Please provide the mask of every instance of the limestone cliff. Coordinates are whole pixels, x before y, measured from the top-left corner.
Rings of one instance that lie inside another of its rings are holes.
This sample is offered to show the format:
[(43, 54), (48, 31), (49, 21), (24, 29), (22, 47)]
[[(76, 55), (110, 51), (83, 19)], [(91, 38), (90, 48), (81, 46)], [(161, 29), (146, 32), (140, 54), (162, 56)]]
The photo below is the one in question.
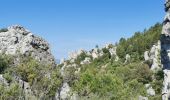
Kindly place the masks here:
[(37, 60), (47, 64), (54, 65), (55, 63), (55, 61), (53, 55), (51, 53), (49, 45), (45, 40), (37, 36), (33, 35), (33, 33), (32, 33), (24, 28), (24, 27), (18, 25), (14, 25), (14, 26), (9, 27), (7, 31), (5, 32), (0, 32), (0, 53), (3, 53), (17, 56), (21, 54), (22, 55), (27, 56), (31, 56)]

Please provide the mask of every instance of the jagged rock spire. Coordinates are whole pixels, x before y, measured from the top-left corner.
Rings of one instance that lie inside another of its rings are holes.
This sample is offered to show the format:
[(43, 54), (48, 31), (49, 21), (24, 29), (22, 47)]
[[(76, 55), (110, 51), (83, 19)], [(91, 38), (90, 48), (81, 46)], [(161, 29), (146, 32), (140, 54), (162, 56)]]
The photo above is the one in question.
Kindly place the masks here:
[(162, 31), (161, 38), (161, 62), (163, 66), (164, 78), (163, 84), (162, 95), (162, 100), (170, 100), (170, 0), (166, 0), (165, 4), (165, 8), (166, 14), (164, 19)]

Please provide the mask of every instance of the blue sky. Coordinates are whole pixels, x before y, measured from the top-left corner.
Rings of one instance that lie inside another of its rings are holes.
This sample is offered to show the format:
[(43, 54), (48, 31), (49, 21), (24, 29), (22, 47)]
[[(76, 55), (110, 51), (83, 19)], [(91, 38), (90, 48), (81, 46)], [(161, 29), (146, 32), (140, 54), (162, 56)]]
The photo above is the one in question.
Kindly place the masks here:
[(34, 33), (46, 39), (50, 43), (53, 53), (57, 59), (62, 58), (66, 58), (69, 52), (80, 49), (84, 49), (88, 50), (95, 47), (95, 45), (103, 45), (107, 43), (114, 43), (118, 41), (122, 37), (128, 37), (132, 36), (134, 32), (138, 31), (142, 31), (147, 28), (153, 25), (157, 22), (162, 22), (164, 15), (164, 7), (163, 5), (165, 0), (1, 0), (0, 13), (0, 27), (6, 27), (17, 24), (21, 25), (25, 27)]

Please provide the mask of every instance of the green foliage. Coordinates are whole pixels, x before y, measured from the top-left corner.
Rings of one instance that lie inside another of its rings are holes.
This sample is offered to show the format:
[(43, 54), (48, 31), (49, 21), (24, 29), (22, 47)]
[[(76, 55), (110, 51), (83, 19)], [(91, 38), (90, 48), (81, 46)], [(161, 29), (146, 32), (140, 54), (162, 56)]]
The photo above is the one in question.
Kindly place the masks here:
[(81, 61), (85, 60), (86, 57), (90, 57), (88, 55), (87, 56), (85, 52), (83, 52), (77, 57), (76, 61), (75, 59), (76, 64), (80, 64), (81, 62)]
[(53, 97), (55, 94), (55, 93), (60, 86), (62, 81), (62, 79), (60, 75), (59, 70), (56, 68), (52, 68), (52, 67), (47, 65), (43, 65), (37, 61), (30, 57), (26, 58), (23, 58), (23, 59), (17, 67), (13, 68), (13, 74), (17, 75), (18, 76), (23, 80), (30, 83), (31, 87), (38, 93), (36, 95), (44, 94), (44, 98), (48, 99)]
[(0, 54), (0, 74), (4, 72), (6, 68), (7, 69), (9, 66), (10, 68), (10, 64), (12, 63), (12, 58), (9, 56), (2, 54)]
[(38, 77), (38, 73), (39, 75), (38, 70), (39, 69), (41, 68), (38, 62), (35, 60), (31, 58), (27, 58), (29, 59), (24, 60), (16, 67), (16, 71), (15, 71), (22, 79), (23, 80), (27, 82), (30, 82), (32, 84), (34, 79), (36, 78), (34, 77)]
[[(140, 95), (146, 95), (146, 90), (144, 87), (144, 83), (148, 83), (153, 80), (151, 80), (151, 76), (153, 75), (149, 69), (148, 66), (138, 63), (133, 63), (128, 65), (124, 65), (118, 62), (117, 63), (107, 63), (106, 65), (102, 64), (98, 66), (95, 65), (96, 61), (95, 61), (90, 64), (82, 67), (82, 69), (79, 76), (77, 80), (76, 78), (71, 86), (73, 89), (73, 90), (78, 92), (80, 96), (84, 97), (88, 96), (90, 98), (94, 98), (89, 96), (96, 96), (96, 95), (102, 98), (106, 97), (110, 100), (121, 100), (126, 98), (128, 100), (137, 98)], [(143, 72), (139, 72), (140, 69)]]
[(138, 81), (144, 83), (142, 84), (146, 84), (152, 81), (152, 74), (151, 70), (150, 70), (148, 65), (144, 64), (142, 64), (142, 65), (137, 67), (136, 72), (137, 73), (135, 73), (137, 77), (136, 78)]
[[(13, 76), (14, 75), (29, 83), (33, 92), (34, 92), (37, 97), (43, 96), (43, 100), (48, 100), (52, 99), (55, 95), (56, 91), (61, 89), (60, 88), (63, 81), (68, 82), (72, 90), (80, 96), (80, 100), (124, 100), (137, 100), (140, 95), (144, 96), (148, 96), (150, 100), (157, 100), (161, 99), (161, 92), (163, 80), (163, 72), (159, 70), (153, 73), (149, 68), (149, 65), (153, 62), (147, 61), (149, 62), (142, 63), (144, 51), (149, 50), (153, 44), (159, 40), (161, 31), (162, 25), (158, 23), (149, 29), (142, 32), (136, 32), (132, 37), (127, 39), (123, 38), (120, 39), (119, 44), (117, 44), (117, 53), (120, 58), (120, 60), (116, 62), (113, 56), (112, 56), (107, 48), (103, 48), (101, 51), (98, 49), (98, 52), (103, 52), (103, 56), (92, 60), (90, 64), (83, 65), (79, 64), (87, 57), (91, 57), (84, 52), (78, 56), (75, 62), (77, 66), (71, 66), (69, 59), (67, 62), (68, 67), (64, 68), (64, 75), (62, 78), (59, 71), (64, 65), (64, 64), (59, 65), (55, 68), (50, 67), (52, 66), (42, 64), (34, 59), (30, 57), (21, 57), (20, 62), (17, 66), (11, 67), (13, 61), (11, 57), (4, 55), (0, 55), (0, 72), (7, 81), (9, 83), (9, 87), (3, 85), (5, 84), (0, 84), (0, 99), (5, 100), (11, 100), (15, 98), (18, 100), (21, 95), (25, 95), (20, 89), (17, 83), (14, 81)], [(146, 92), (145, 84), (151, 84), (156, 92), (156, 96), (149, 97)], [(131, 57), (131, 63), (124, 64), (126, 54), (129, 54)], [(1, 33), (8, 30), (0, 30)], [(109, 45), (109, 48), (113, 48), (113, 45)], [(80, 72), (74, 73), (80, 68)]]
[(16, 83), (12, 83), (9, 87), (5, 86), (2, 84), (0, 84), (0, 100), (18, 100), (20, 98), (21, 94), (20, 95), (21, 91), (18, 84)]
[(163, 85), (164, 74), (162, 70), (159, 70), (155, 73), (154, 74), (155, 80), (153, 80), (152, 85), (155, 90), (155, 91), (157, 94), (161, 94)]
[(124, 61), (125, 60), (125, 56), (126, 54), (130, 54), (132, 59), (132, 61), (136, 61), (143, 60), (143, 55), (144, 51), (149, 50), (153, 44), (154, 44), (160, 39), (160, 35), (162, 27), (162, 25), (158, 23), (156, 24), (152, 27), (147, 30), (145, 30), (142, 32), (136, 32), (132, 37), (127, 39), (121, 38), (117, 47), (117, 53), (120, 58)]
[(12, 82), (13, 79), (11, 75), (9, 74), (11, 73), (6, 73), (2, 76), (7, 80), (8, 83)]

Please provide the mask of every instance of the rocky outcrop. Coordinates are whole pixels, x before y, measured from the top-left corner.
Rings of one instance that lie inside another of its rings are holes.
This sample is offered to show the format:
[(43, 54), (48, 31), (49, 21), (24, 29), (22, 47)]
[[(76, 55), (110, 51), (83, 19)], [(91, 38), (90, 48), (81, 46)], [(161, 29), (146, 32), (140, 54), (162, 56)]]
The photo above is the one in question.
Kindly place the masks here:
[(90, 57), (86, 57), (83, 61), (82, 60), (80, 64), (82, 65), (87, 64), (89, 64), (91, 62), (91, 58)]
[(155, 45), (152, 46), (150, 51), (145, 51), (144, 54), (144, 58), (146, 62), (150, 62), (147, 64), (150, 65), (150, 69), (153, 71), (157, 71), (162, 69), (161, 59), (159, 58), (161, 58), (160, 55), (161, 45), (159, 40)]
[(163, 65), (164, 79), (162, 93), (162, 100), (169, 100), (170, 98), (170, 0), (166, 0), (165, 7), (166, 15), (164, 19), (162, 32), (161, 37), (161, 61)]
[(60, 92), (60, 97), (62, 100), (66, 100), (69, 99), (69, 98), (71, 94), (70, 93), (71, 89), (70, 91), (70, 85), (69, 87), (68, 83), (63, 83), (63, 85)]
[[(79, 100), (78, 97), (78, 95), (72, 91), (68, 83), (69, 83), (70, 80), (73, 74), (75, 75), (80, 73), (81, 69), (81, 66), (86, 64), (90, 64), (93, 60), (103, 56), (104, 55), (104, 51), (103, 48), (107, 49), (109, 52), (111, 56), (115, 58), (115, 61), (118, 61), (119, 59), (116, 53), (116, 47), (111, 44), (108, 44), (102, 48), (95, 48), (90, 51), (86, 51), (81, 49), (77, 51), (70, 53), (69, 54), (68, 60), (61, 60), (61, 63), (59, 64), (63, 65), (60, 71), (63, 78), (63, 83), (61, 87), (59, 92), (56, 92), (56, 94), (55, 99), (58, 100), (58, 99), (65, 100)], [(81, 60), (79, 65), (78, 63), (77, 65), (76, 59), (77, 61), (77, 59)], [(72, 73), (68, 73), (67, 70), (71, 70)], [(83, 59), (78, 59), (81, 58), (81, 57), (79, 56), (83, 56)], [(107, 66), (102, 66), (105, 67)]]
[[(49, 45), (45, 40), (40, 37), (33, 35), (33, 33), (32, 33), (24, 28), (24, 27), (17, 25), (13, 25), (15, 26), (7, 27), (9, 28), (5, 31), (0, 32), (0, 53), (10, 55), (12, 55), (14, 59), (14, 65), (18, 65), (23, 57), (28, 57), (30, 56), (40, 62), (40, 63), (49, 65), (53, 67), (55, 67), (56, 64), (53, 56), (51, 53)], [(13, 81), (17, 82), (17, 83), (22, 91), (22, 93), (24, 96), (24, 100), (37, 100), (37, 94), (35, 89), (32, 89), (32, 88), (28, 82), (22, 80), (20, 77), (13, 75), (14, 80)], [(2, 76), (1, 74), (0, 77), (0, 83), (2, 83), (8, 85), (8, 84)], [(40, 98), (43, 97), (43, 94), (39, 94)]]
[(96, 48), (92, 50), (91, 53), (92, 58), (95, 59), (101, 57), (103, 55), (103, 51), (97, 48)]
[(84, 52), (86, 52), (84, 50), (80, 49), (80, 50), (73, 52), (69, 53), (69, 54), (68, 58), (71, 59), (77, 59), (78, 56)]
[(147, 94), (150, 96), (155, 96), (156, 92), (155, 94), (155, 91), (150, 84), (146, 84), (145, 86), (147, 90)]
[(32, 99), (36, 100), (37, 98), (31, 88), (30, 84), (29, 83), (22, 80), (18, 77), (16, 76), (13, 77), (18, 84), (21, 90), (22, 90), (22, 94), (24, 94), (24, 96), (25, 100), (29, 100)]
[(116, 51), (117, 49), (117, 47), (112, 45), (113, 44), (106, 44), (105, 48), (108, 49), (112, 57), (114, 56), (116, 62), (117, 60), (118, 62), (119, 58)]
[(131, 59), (130, 55), (128, 54), (126, 54), (125, 58), (125, 62), (123, 63), (129, 63)]
[(29, 31), (27, 30), (23, 27), (18, 25), (15, 25), (8, 28), (8, 31), (4, 32), (0, 32), (0, 53), (3, 53), (17, 56), (21, 54), (22, 55), (27, 56), (31, 56), (39, 61), (40, 61), (47, 64), (54, 65), (55, 63), (54, 57), (52, 56), (49, 45), (45, 40), (39, 37), (34, 35)]

